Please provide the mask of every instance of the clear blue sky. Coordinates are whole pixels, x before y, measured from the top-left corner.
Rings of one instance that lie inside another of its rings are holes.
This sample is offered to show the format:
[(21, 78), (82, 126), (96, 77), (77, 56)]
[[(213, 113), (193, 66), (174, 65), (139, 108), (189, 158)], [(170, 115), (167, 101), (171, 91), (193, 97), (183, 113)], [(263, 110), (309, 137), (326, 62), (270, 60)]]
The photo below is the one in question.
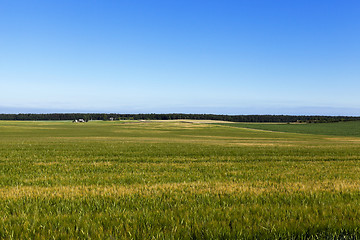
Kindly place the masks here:
[(119, 0), (115, 1), (73, 0), (36, 1), (0, 0), (0, 113), (33, 112), (83, 112), (160, 113), (176, 112), (191, 113), (248, 114), (289, 114), (360, 115), (360, 1), (282, 0), (216, 0), (145, 0), (141, 1)]

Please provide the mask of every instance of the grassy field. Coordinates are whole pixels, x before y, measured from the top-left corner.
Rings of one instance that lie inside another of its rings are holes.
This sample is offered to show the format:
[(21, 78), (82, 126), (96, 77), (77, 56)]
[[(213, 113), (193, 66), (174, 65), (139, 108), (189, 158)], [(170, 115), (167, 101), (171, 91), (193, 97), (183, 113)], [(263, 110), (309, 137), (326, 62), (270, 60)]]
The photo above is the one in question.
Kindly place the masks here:
[(360, 121), (350, 121), (348, 122), (322, 123), (302, 124), (291, 124), (277, 123), (279, 124), (274, 123), (270, 124), (264, 123), (219, 123), (222, 125), (232, 126), (235, 127), (255, 129), (271, 131), (287, 132), (296, 133), (314, 134), (327, 135), (341, 136), (354, 137), (360, 137)]
[[(305, 125), (276, 125), (248, 124), (226, 125), (183, 122), (91, 122), (87, 123), (55, 122), (12, 122), (0, 121), (0, 239), (265, 239), (350, 239), (360, 238), (360, 136), (350, 131), (339, 131), (340, 124), (312, 124), (322, 129), (308, 131)], [(351, 125), (354, 130), (360, 129), (360, 123), (356, 122)]]

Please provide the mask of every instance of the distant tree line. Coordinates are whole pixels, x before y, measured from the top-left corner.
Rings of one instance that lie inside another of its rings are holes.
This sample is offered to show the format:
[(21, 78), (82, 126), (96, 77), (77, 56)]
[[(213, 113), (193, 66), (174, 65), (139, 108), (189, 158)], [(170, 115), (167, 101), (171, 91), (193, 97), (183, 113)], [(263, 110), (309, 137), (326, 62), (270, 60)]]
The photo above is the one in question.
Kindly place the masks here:
[(85, 121), (94, 120), (163, 120), (182, 119), (205, 120), (218, 120), (238, 122), (280, 122), (278, 123), (294, 122), (321, 123), (345, 121), (355, 121), (360, 120), (360, 117), (338, 116), (302, 116), (288, 115), (227, 115), (205, 114), (184, 114), (180, 113), (164, 114), (137, 114), (99, 113), (61, 113), (39, 114), (25, 114), (0, 114), (0, 120), (28, 120), (32, 121), (51, 120), (67, 120), (84, 119)]

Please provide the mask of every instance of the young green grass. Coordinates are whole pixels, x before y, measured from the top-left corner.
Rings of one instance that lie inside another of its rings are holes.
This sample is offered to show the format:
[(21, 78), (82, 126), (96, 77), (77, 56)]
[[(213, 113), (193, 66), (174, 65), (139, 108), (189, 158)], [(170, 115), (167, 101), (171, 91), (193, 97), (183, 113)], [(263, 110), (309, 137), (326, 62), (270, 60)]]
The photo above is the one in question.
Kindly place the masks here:
[(244, 128), (264, 130), (273, 131), (285, 132), (296, 133), (313, 134), (328, 135), (339, 136), (356, 137), (360, 137), (360, 121), (351, 121), (347, 122), (323, 123), (305, 123), (301, 124), (295, 123), (288, 124), (282, 123), (277, 123), (279, 124), (274, 123), (268, 124), (270, 123), (217, 123), (217, 124), (230, 126)]
[[(12, 122), (0, 121), (0, 239), (219, 239), (290, 239), (309, 238), (342, 239), (359, 237), (360, 199), (360, 138), (341, 136), (334, 137), (323, 135), (262, 131), (239, 127), (185, 122), (89, 122), (84, 124), (67, 122)], [(334, 125), (323, 125), (332, 129)]]

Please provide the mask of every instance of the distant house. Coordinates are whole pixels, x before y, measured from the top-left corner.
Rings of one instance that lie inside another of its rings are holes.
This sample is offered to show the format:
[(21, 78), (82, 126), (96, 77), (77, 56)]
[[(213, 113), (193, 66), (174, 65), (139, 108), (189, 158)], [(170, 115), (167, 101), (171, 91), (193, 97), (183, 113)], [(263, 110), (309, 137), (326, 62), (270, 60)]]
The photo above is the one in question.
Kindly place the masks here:
[(83, 119), (76, 119), (72, 121), (75, 123), (80, 122), (82, 123), (85, 123), (85, 120)]
[(114, 118), (112, 117), (109, 118), (110, 121), (114, 121)]

